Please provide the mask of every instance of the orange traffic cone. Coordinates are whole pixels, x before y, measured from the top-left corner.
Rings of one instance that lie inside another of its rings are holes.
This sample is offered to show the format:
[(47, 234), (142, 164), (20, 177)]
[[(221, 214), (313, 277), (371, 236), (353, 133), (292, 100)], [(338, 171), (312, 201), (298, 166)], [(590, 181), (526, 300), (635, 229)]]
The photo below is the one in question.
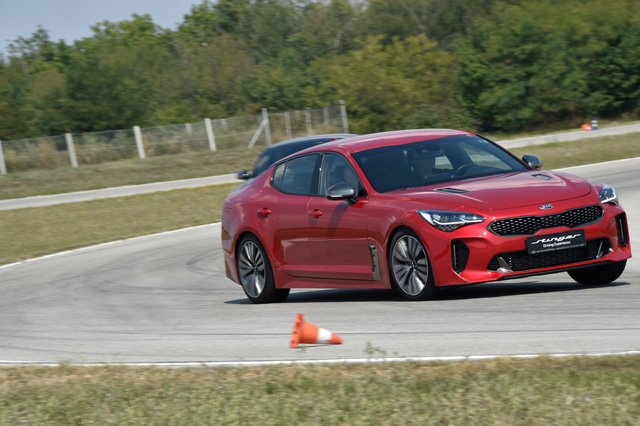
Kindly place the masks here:
[(299, 344), (340, 344), (343, 342), (343, 338), (313, 324), (304, 321), (303, 314), (297, 314), (295, 323), (291, 339), (291, 348), (297, 348)]

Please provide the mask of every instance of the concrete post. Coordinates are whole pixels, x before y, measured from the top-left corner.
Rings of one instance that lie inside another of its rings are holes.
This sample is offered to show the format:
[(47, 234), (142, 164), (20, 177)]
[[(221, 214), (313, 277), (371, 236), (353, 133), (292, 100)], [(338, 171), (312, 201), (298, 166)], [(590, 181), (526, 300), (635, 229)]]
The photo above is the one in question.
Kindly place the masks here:
[(312, 135), (313, 133), (312, 129), (311, 124), (310, 110), (308, 109), (309, 108), (305, 109), (305, 118), (307, 130), (307, 135)]
[(288, 139), (292, 139), (292, 133), (290, 117), (290, 113), (291, 112), (287, 111), (283, 114), (285, 114), (285, 124), (287, 137)]
[(205, 118), (205, 125), (210, 151), (216, 151), (216, 146), (215, 139), (212, 126), (212, 122), (211, 119), (207, 118), (206, 120)]
[(342, 120), (343, 125), (343, 129), (345, 133), (349, 133), (349, 127), (348, 123), (347, 114), (345, 103), (345, 101), (341, 99), (339, 102), (340, 104)]
[(73, 168), (78, 168), (78, 163), (77, 159), (74, 145), (72, 135), (71, 133), (67, 133), (65, 134), (66, 142), (70, 158), (71, 164)]
[(3, 149), (2, 145), (2, 141), (0, 141), (0, 174), (5, 175), (7, 174), (6, 165), (4, 157)]
[(266, 145), (269, 146), (272, 144), (271, 139), (270, 129), (268, 113), (266, 108), (262, 108), (262, 109), (263, 122), (267, 124), (265, 124), (265, 131)]
[(146, 157), (145, 151), (142, 138), (141, 131), (139, 126), (134, 126), (133, 131), (134, 129), (134, 134), (136, 142), (138, 153), (140, 159), (145, 159)]

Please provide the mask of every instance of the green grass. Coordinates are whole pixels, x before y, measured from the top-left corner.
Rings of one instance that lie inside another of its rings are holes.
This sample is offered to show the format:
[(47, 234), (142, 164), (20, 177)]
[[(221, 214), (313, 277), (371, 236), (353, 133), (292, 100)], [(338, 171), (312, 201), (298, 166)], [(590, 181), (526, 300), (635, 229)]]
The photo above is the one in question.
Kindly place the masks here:
[(313, 365), (237, 368), (188, 368), (176, 369), (115, 366), (95, 367), (64, 366), (52, 368), (40, 367), (0, 368), (0, 425), (187, 425), (541, 425), (637, 425), (640, 418), (640, 355), (596, 358), (575, 358), (559, 359), (544, 357), (528, 360), (502, 359), (478, 362), (429, 363), (405, 362), (374, 364)]
[(214, 186), (172, 191), (35, 208), (0, 211), (0, 264), (6, 263), (80, 247), (142, 235), (217, 222), (221, 219), (222, 202), (226, 196), (238, 184), (225, 184)]
[(240, 149), (151, 157), (144, 160), (125, 160), (81, 167), (76, 169), (68, 168), (33, 170), (11, 173), (0, 177), (0, 200), (54, 194), (138, 184), (185, 179), (235, 173), (244, 168), (251, 169), (257, 157), (264, 147), (251, 149)]
[[(142, 235), (220, 221), (221, 202), (237, 184), (229, 184), (195, 189), (170, 191), (158, 193), (38, 208), (0, 211), (0, 264), (4, 264), (75, 248)], [(544, 160), (546, 169), (572, 166), (629, 157), (640, 156), (640, 133), (616, 137), (593, 139), (585, 141), (532, 146), (512, 150), (519, 155), (526, 153), (538, 155)], [(213, 160), (187, 156), (178, 159), (192, 165), (197, 164), (203, 167)], [(75, 172), (81, 173), (79, 179), (89, 180), (84, 173), (100, 173), (92, 169), (88, 171), (80, 169), (64, 171), (65, 179), (70, 180)], [(165, 168), (165, 158), (158, 163), (153, 163), (149, 168), (155, 172), (145, 176), (163, 177), (156, 172)], [(228, 158), (227, 166), (234, 170), (240, 167), (241, 160)], [(121, 173), (125, 173), (122, 168), (116, 168), (113, 175), (111, 169), (105, 172), (114, 178)], [(146, 163), (131, 163), (131, 167), (142, 164), (147, 167)], [(128, 183), (124, 177), (120, 177), (122, 183)], [(187, 164), (184, 168), (198, 169)], [(176, 167), (176, 172), (184, 167)], [(139, 170), (139, 175), (145, 175)]]
[(640, 133), (633, 133), (625, 135), (596, 138), (579, 141), (545, 144), (511, 149), (509, 150), (520, 157), (524, 154), (533, 154), (539, 156), (543, 161), (545, 169), (553, 169), (635, 157), (640, 157)]

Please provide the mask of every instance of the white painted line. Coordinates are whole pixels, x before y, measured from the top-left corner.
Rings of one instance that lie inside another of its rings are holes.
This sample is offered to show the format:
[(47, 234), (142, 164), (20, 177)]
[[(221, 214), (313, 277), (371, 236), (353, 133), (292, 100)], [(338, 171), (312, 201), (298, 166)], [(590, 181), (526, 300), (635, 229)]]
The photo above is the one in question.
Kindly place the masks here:
[[(90, 363), (76, 364), (65, 362), (64, 365), (87, 367), (114, 366), (145, 367), (167, 367), (171, 368), (190, 367), (249, 367), (283, 365), (345, 364), (372, 364), (396, 362), (448, 362), (477, 361), (501, 359), (532, 359), (544, 357), (558, 358), (579, 357), (599, 357), (633, 355), (639, 355), (640, 351), (623, 351), (617, 352), (573, 353), (542, 354), (497, 355), (454, 356), (426, 357), (410, 357), (338, 359), (281, 361), (257, 361), (185, 362), (146, 362), (132, 363), (120, 362)], [(33, 365), (38, 366), (59, 367), (62, 363), (15, 361), (0, 361), (0, 367)]]

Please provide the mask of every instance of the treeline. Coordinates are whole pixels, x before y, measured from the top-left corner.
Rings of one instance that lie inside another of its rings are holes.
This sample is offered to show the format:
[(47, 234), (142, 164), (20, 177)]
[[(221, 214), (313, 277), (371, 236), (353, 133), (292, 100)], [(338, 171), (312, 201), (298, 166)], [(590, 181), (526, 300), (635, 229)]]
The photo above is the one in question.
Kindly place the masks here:
[(48, 135), (129, 128), (135, 125), (149, 127), (253, 113), (265, 106), (273, 110), (288, 110), (335, 103), (345, 98), (353, 131), (361, 133), (412, 127), (445, 127), (520, 130), (578, 118), (636, 116), (640, 113), (640, 2), (634, 0), (300, 0), (206, 0), (192, 8), (177, 30), (162, 29), (147, 15), (135, 15), (123, 22), (101, 22), (92, 27), (93, 35), (70, 45), (50, 40), (46, 29), (39, 28), (30, 38), (21, 37), (8, 45), (9, 56), (0, 59), (0, 141)]

